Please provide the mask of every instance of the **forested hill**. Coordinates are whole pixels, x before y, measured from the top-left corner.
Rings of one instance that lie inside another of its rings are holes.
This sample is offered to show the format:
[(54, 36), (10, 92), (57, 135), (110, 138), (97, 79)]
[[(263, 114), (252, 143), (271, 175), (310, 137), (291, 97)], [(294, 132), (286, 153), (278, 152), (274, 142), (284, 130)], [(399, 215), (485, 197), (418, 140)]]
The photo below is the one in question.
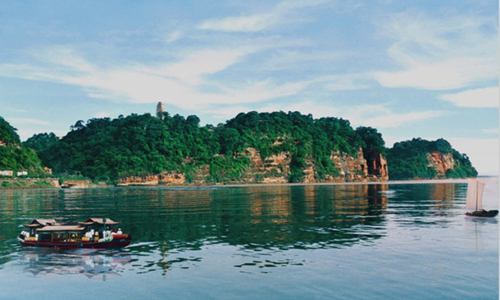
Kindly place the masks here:
[[(392, 179), (392, 171), (397, 178), (441, 175), (428, 170), (428, 164), (418, 161), (419, 167), (427, 172), (409, 172), (403, 167), (393, 167), (389, 159), (405, 159), (397, 151), (409, 150), (404, 147), (386, 148), (382, 136), (376, 129), (369, 127), (352, 128), (349, 121), (339, 118), (325, 118), (315, 119), (310, 115), (304, 115), (297, 112), (280, 112), (264, 113), (251, 112), (239, 114), (224, 124), (200, 126), (199, 117), (162, 114), (158, 116), (133, 114), (125, 117), (121, 116), (115, 119), (102, 118), (76, 122), (64, 138), (59, 139), (52, 133), (37, 134), (27, 140), (23, 145), (35, 149), (45, 165), (53, 169), (55, 174), (72, 174), (79, 173), (96, 181), (116, 182), (121, 178), (133, 176), (155, 176), (159, 174), (173, 174), (181, 176), (184, 183), (197, 182), (209, 183), (228, 182), (320, 182), (387, 179), (387, 165)], [(461, 165), (470, 165), (459, 173), (445, 172), (444, 176), (471, 176), (475, 171), (466, 157), (457, 154), (458, 159), (462, 159)], [(452, 153), (459, 153), (452, 148)], [(410, 169), (416, 168), (407, 164)], [(386, 154), (389, 161), (385, 161)]]
[[(202, 126), (198, 117), (163, 114), (156, 117), (149, 114), (139, 115), (133, 114), (127, 117), (91, 119), (86, 122), (78, 121), (67, 135), (58, 141), (50, 134), (35, 135), (26, 141), (24, 145), (32, 147), (39, 153), (44, 163), (58, 173), (66, 173), (80, 172), (84, 175), (97, 180), (114, 180), (126, 176), (153, 174), (165, 172), (184, 174), (189, 183), (201, 168), (208, 169), (206, 181), (210, 183), (223, 182), (239, 182), (252, 166), (248, 148), (255, 149), (262, 161), (274, 155), (286, 153), (289, 160), (281, 169), (289, 182), (299, 182), (303, 181), (304, 171), (312, 162), (314, 166), (314, 176), (320, 180), (329, 176), (339, 176), (339, 170), (330, 157), (333, 151), (356, 157), (360, 148), (366, 147), (365, 138), (380, 142), (376, 148), (384, 149), (383, 139), (375, 129), (369, 128), (354, 130), (346, 119), (330, 118), (313, 119), (311, 115), (303, 115), (297, 112), (282, 112), (264, 113), (251, 112), (240, 114), (223, 124)], [(375, 135), (379, 139), (374, 139), (369, 135)]]
[(476, 177), (478, 174), (466, 154), (460, 154), (457, 150), (453, 149), (449, 142), (443, 139), (439, 139), (435, 141), (429, 141), (417, 138), (412, 140), (395, 143), (393, 148), (387, 150), (387, 157), (389, 164), (389, 171), (392, 179), (433, 178), (437, 177), (458, 178)]
[(16, 133), (17, 129), (13, 127), (6, 121), (1, 117), (0, 118), (0, 145), (9, 146), (16, 145), (20, 144), (20, 139), (18, 134)]
[(43, 168), (39, 158), (33, 149), (22, 147), (19, 136), (16, 132), (17, 129), (13, 127), (0, 116), (0, 171), (11, 171), (13, 175), (25, 170), (29, 174), (40, 176), (44, 174)]

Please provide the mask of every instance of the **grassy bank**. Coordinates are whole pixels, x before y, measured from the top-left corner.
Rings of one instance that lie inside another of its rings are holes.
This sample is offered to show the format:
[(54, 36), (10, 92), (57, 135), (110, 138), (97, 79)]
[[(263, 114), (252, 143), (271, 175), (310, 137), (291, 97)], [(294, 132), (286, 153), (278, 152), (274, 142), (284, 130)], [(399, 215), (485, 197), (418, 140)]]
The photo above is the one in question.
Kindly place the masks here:
[(57, 179), (53, 180), (35, 180), (31, 179), (27, 180), (4, 180), (0, 179), (0, 189), (26, 189), (49, 188), (55, 188), (60, 186), (54, 184), (54, 182), (57, 182)]

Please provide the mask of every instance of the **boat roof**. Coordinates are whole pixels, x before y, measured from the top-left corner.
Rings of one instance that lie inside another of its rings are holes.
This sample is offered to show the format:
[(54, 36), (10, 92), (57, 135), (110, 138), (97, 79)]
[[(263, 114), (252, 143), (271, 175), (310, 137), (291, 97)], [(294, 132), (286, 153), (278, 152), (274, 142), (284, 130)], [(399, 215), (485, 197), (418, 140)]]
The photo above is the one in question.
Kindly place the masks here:
[(61, 226), (48, 226), (41, 228), (37, 229), (37, 232), (46, 231), (83, 231), (84, 229), (85, 228), (77, 225), (63, 225)]
[(96, 224), (105, 225), (103, 224), (110, 225), (114, 225), (122, 223), (120, 222), (116, 222), (108, 218), (89, 218), (84, 222), (78, 222), (78, 224), (83, 225), (89, 225)]
[(33, 228), (46, 226), (53, 225), (61, 225), (54, 220), (56, 219), (34, 219), (31, 223), (27, 224), (22, 224), (26, 227)]

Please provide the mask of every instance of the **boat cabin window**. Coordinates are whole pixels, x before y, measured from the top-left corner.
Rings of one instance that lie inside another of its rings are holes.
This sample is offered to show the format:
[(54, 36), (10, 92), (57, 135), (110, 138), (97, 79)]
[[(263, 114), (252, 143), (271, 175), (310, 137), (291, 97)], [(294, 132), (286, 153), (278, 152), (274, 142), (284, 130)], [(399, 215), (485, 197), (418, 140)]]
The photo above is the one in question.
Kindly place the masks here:
[[(82, 236), (81, 232), (77, 231), (57, 231), (52, 233), (52, 241), (55, 242), (81, 242), (82, 238)], [(50, 236), (50, 233), (46, 235)]]
[(53, 235), (53, 241), (55, 242), (59, 242), (66, 241), (68, 238), (68, 233), (66, 232), (54, 232)]
[(83, 239), (82, 238), (81, 232), (69, 232), (69, 241), (72, 242), (79, 242)]
[(52, 237), (50, 233), (41, 233), (43, 234), (39, 234), (39, 236), (38, 240), (42, 242), (50, 242)]

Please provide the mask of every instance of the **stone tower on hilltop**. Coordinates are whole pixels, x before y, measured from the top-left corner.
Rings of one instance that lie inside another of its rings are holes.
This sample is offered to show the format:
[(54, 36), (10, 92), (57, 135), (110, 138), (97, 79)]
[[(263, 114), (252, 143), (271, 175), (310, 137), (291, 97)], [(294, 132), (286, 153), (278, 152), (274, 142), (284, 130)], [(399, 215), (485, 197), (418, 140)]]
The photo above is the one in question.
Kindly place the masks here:
[(164, 116), (163, 115), (164, 109), (165, 111), (164, 106), (162, 102), (158, 102), (156, 110), (156, 116), (161, 119), (163, 119)]

